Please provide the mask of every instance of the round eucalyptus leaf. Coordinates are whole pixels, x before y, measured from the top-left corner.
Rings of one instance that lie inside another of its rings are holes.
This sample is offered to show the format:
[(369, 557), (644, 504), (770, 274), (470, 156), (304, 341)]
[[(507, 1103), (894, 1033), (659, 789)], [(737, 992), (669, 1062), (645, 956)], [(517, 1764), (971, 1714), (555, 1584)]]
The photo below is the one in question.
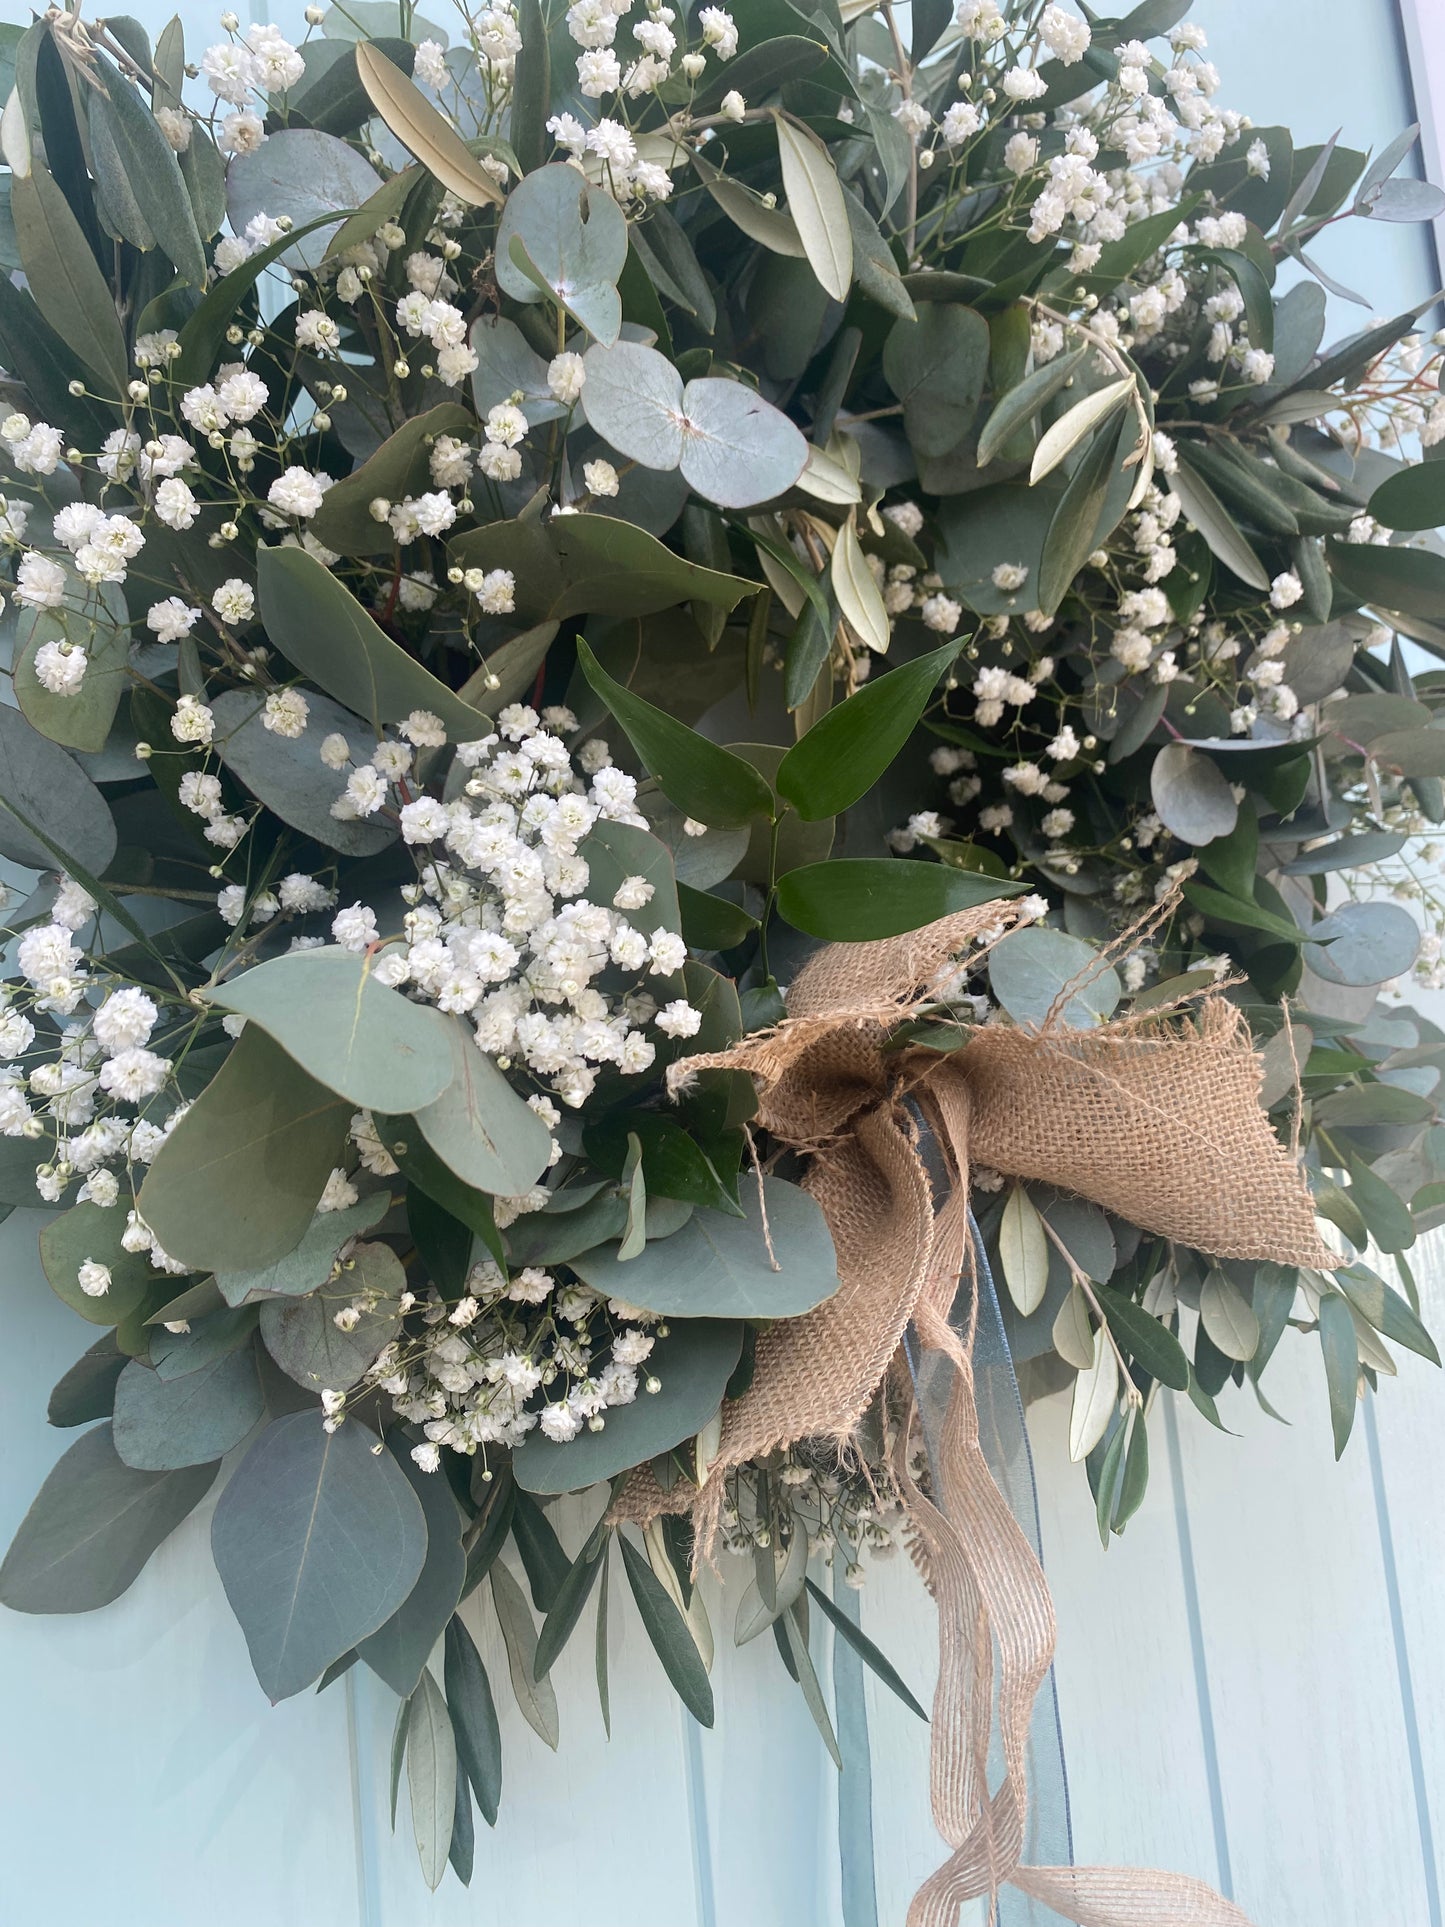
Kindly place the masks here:
[(615, 343), (621, 330), (622, 313), (616, 283), (627, 261), (627, 221), (616, 201), (602, 190), (591, 188), (580, 172), (564, 164), (552, 164), (528, 174), (509, 194), (498, 227), (494, 268), (502, 291), (519, 301), (531, 304), (549, 294), (600, 342)]
[(319, 1082), (355, 1104), (374, 1110), (412, 1111), (440, 1099), (455, 1075), (451, 1023), (439, 1010), (413, 1002), (375, 979), (368, 956), (331, 945), (272, 958), (208, 993), (209, 1000), (221, 1008), (244, 1016), (273, 1038), (289, 1056)]
[(94, 1610), (122, 1595), (155, 1550), (206, 1494), (218, 1469), (216, 1462), (157, 1474), (126, 1466), (116, 1451), (109, 1422), (81, 1436), (49, 1473), (0, 1566), (0, 1602), (15, 1610), (34, 1613), (74, 1613)]
[(783, 413), (742, 383), (716, 377), (689, 381), (684, 391), (684, 443), (681, 461), (682, 474), (697, 493), (722, 507), (745, 508), (782, 494), (796, 483), (808, 461), (808, 446), (800, 431)]
[(484, 417), (492, 407), (520, 394), (520, 406), (531, 428), (566, 416), (567, 408), (552, 396), (547, 379), (547, 363), (530, 345), (515, 322), (505, 317), (484, 316), (471, 327), (470, 344), (479, 360), (472, 377), (472, 391), (479, 414)]
[[(125, 1252), (120, 1240), (126, 1227), (126, 1212), (83, 1201), (46, 1223), (39, 1237), (41, 1266), (53, 1291), (69, 1307), (92, 1324), (116, 1326), (143, 1306), (156, 1277), (147, 1252)], [(104, 1264), (112, 1273), (106, 1293), (94, 1297), (82, 1291), (77, 1278), (81, 1266), (87, 1263)]]
[(1187, 842), (1199, 847), (1230, 834), (1235, 825), (1239, 810), (1228, 781), (1208, 756), (1187, 745), (1171, 741), (1158, 752), (1151, 770), (1151, 793), (1154, 806), (1167, 829)]
[(133, 1359), (126, 1367), (117, 1383), (114, 1416), (114, 1444), (125, 1464), (144, 1471), (165, 1471), (213, 1462), (240, 1443), (264, 1414), (264, 1402), (252, 1346), (216, 1357), (207, 1365), (179, 1377), (168, 1378)]
[(396, 826), (380, 813), (372, 818), (337, 819), (330, 808), (344, 792), (349, 769), (331, 769), (321, 760), (320, 747), (326, 736), (339, 732), (353, 747), (359, 760), (364, 760), (370, 743), (367, 726), (354, 714), (315, 690), (307, 690), (308, 718), (302, 735), (290, 739), (265, 728), (263, 723), (264, 697), (247, 690), (226, 690), (210, 703), (216, 720), (215, 748), (221, 759), (255, 797), (289, 826), (346, 855), (372, 855), (396, 839)]
[(334, 211), (337, 217), (299, 238), (279, 258), (289, 268), (318, 266), (344, 215), (359, 208), (382, 185), (379, 175), (355, 148), (335, 136), (309, 127), (275, 131), (254, 152), (233, 156), (226, 170), (227, 213), (233, 230), (239, 234), (253, 217), (261, 213), (274, 220), (288, 215), (296, 229)]
[(34, 870), (52, 870), (68, 861), (98, 877), (108, 868), (117, 847), (116, 827), (102, 794), (66, 751), (33, 728), (18, 709), (0, 704), (0, 854)]
[(617, 1245), (611, 1244), (580, 1254), (571, 1261), (574, 1270), (597, 1291), (649, 1310), (687, 1317), (714, 1315), (748, 1318), (793, 1317), (833, 1295), (839, 1288), (836, 1255), (826, 1221), (814, 1200), (797, 1186), (778, 1178), (765, 1179), (768, 1240), (765, 1236), (756, 1185), (744, 1186), (742, 1218), (709, 1209), (697, 1210), (672, 1237), (650, 1244), (634, 1258), (619, 1261)]
[[(373, 1244), (357, 1246), (352, 1264), (329, 1286), (298, 1298), (274, 1299), (261, 1305), (260, 1333), (268, 1352), (289, 1378), (311, 1391), (347, 1390), (354, 1386), (400, 1327), (399, 1297), (405, 1288), (405, 1275), (399, 1260), (387, 1245)], [(349, 1331), (337, 1326), (334, 1317), (357, 1297), (376, 1294), (375, 1301)]]
[(670, 360), (654, 349), (625, 339), (610, 347), (593, 344), (585, 356), (586, 378), (584, 400), (589, 423), (619, 454), (653, 469), (672, 470), (683, 460), (683, 381)]
[(472, 1028), (461, 1016), (441, 1016), (441, 1029), (451, 1071), (436, 1100), (420, 1106), (397, 1105), (399, 1109), (412, 1108), (414, 1120), (426, 1142), (456, 1178), (474, 1190), (510, 1197), (527, 1191), (546, 1167), (552, 1144), (547, 1128), (507, 1081), (492, 1059), (478, 1045)]
[(392, 1616), (410, 1594), (422, 1570), (427, 1544), (426, 1522), (419, 1500), (392, 1455), (376, 1449), (376, 1436), (352, 1417), (328, 1435), (316, 1407), (277, 1419), (258, 1437), (227, 1486), (213, 1518), (211, 1541), (217, 1569), (246, 1641), (258, 1680), (273, 1702), (299, 1692)]
[(607, 1409), (601, 1432), (584, 1431), (566, 1444), (551, 1439), (538, 1427), (528, 1434), (512, 1460), (517, 1483), (525, 1490), (543, 1494), (580, 1490), (644, 1463), (695, 1435), (721, 1407), (725, 1389), (741, 1354), (743, 1327), (739, 1322), (699, 1318), (686, 1320), (657, 1342), (639, 1376), (657, 1376), (662, 1390), (652, 1395), (641, 1386), (633, 1403)]
[(1311, 942), (1304, 947), (1303, 956), (1316, 975), (1333, 984), (1367, 986), (1385, 982), (1410, 971), (1420, 950), (1421, 931), (1410, 911), (1395, 902), (1347, 902), (1311, 927)]
[[(1101, 967), (1096, 947), (1062, 931), (1038, 924), (1010, 933), (995, 946), (989, 957), (990, 986), (995, 997), (1016, 1023), (1041, 1027), (1053, 1009), (1054, 1020), (1073, 1028), (1089, 1028), (1107, 1019), (1117, 1005), (1123, 990), (1117, 974), (1110, 966)], [(1075, 986), (1064, 1002), (1059, 1001), (1070, 985)]]
[(232, 1307), (243, 1305), (253, 1293), (297, 1297), (317, 1289), (329, 1279), (342, 1245), (376, 1227), (390, 1206), (390, 1194), (384, 1190), (363, 1198), (340, 1212), (319, 1213), (295, 1248), (270, 1264), (256, 1269), (217, 1273), (215, 1281), (225, 1302)]

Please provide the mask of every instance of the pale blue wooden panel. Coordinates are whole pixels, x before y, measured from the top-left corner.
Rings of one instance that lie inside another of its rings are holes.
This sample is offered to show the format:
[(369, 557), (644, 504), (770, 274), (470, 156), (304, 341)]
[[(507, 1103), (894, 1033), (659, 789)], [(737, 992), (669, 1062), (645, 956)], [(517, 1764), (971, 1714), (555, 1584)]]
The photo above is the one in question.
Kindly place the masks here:
[[(56, 1619), (0, 1612), (0, 1862), (16, 1920), (33, 1918), (56, 1900), (111, 1927), (153, 1927), (205, 1919), (215, 1927), (247, 1927), (264, 1918), (338, 1927), (359, 1919), (350, 1750), (344, 1698), (337, 1692), (270, 1709), (254, 1678), (209, 1558), (209, 1501), (163, 1547), (129, 1593), (102, 1613)], [(96, 1334), (53, 1297), (34, 1255), (39, 1213), (22, 1212), (0, 1225), (0, 1276), (4, 1279), (7, 1379), (0, 1419), (0, 1534), (6, 1542), (49, 1466), (75, 1437), (45, 1426), (45, 1393)]]

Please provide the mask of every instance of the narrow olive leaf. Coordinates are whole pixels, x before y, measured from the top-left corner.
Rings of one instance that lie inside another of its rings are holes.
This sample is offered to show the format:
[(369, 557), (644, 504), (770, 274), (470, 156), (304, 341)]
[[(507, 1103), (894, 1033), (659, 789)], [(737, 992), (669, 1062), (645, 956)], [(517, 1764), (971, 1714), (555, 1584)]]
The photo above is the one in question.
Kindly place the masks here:
[(1170, 478), (1171, 487), (1182, 502), (1187, 519), (1204, 539), (1212, 553), (1246, 584), (1262, 592), (1269, 592), (1270, 580), (1257, 556), (1212, 489), (1202, 478), (1181, 464)]
[(471, 1794), (466, 1773), (459, 1768), (455, 1777), (455, 1801), (452, 1829), (448, 1853), (449, 1863), (463, 1887), (469, 1887), (474, 1867), (475, 1831)]
[(13, 173), (10, 185), (10, 209), (20, 256), (33, 301), (46, 319), (114, 399), (124, 395), (130, 371), (124, 334), (110, 291), (64, 193), (46, 167), (35, 163), (26, 174)]
[(823, 1612), (835, 1631), (876, 1675), (909, 1709), (927, 1723), (928, 1715), (891, 1663), (874, 1642), (847, 1618), (834, 1603), (811, 1579), (806, 1579), (807, 1592)]
[(20, 1526), (0, 1568), (0, 1602), (16, 1611), (32, 1613), (73, 1613), (93, 1610), (115, 1600), (129, 1587), (158, 1546), (196, 1506), (215, 1480), (218, 1462), (165, 1472), (138, 1471), (124, 1464), (116, 1452), (109, 1422), (79, 1437), (50, 1472)]
[(1169, 1388), (1182, 1391), (1187, 1389), (1189, 1376), (1188, 1361), (1178, 1340), (1160, 1321), (1122, 1292), (1102, 1284), (1096, 1288), (1115, 1338), (1140, 1366)]
[(601, 1713), (606, 1737), (610, 1740), (610, 1698), (608, 1654), (609, 1554), (610, 1540), (599, 1561), (601, 1569), (594, 1647), (594, 1667)]
[(355, 52), (357, 72), (371, 102), (391, 133), (456, 197), (473, 206), (502, 206), (505, 197), (499, 183), (486, 171), (442, 114), (427, 100), (415, 83), (371, 43), (359, 40)]
[(538, 1678), (535, 1671), (537, 1636), (523, 1593), (509, 1570), (499, 1559), (490, 1570), (491, 1591), (507, 1651), (510, 1678), (520, 1711), (529, 1724), (553, 1751), (558, 1746), (559, 1730), (557, 1703), (549, 1677)]
[(1133, 376), (1125, 376), (1093, 392), (1074, 405), (1049, 428), (1041, 438), (1034, 455), (1029, 480), (1035, 485), (1061, 463), (1092, 429), (1101, 424), (1122, 406), (1135, 385)]
[(1077, 1375), (1074, 1388), (1069, 1427), (1069, 1457), (1075, 1464), (1083, 1461), (1104, 1436), (1117, 1404), (1119, 1392), (1118, 1364), (1106, 1327), (1100, 1326), (1093, 1336), (1091, 1365)]
[(578, 661), (588, 682), (618, 721), (649, 772), (656, 778), (667, 797), (690, 817), (714, 827), (740, 826), (757, 817), (772, 815), (773, 795), (769, 785), (752, 766), (639, 697), (608, 675), (585, 640), (577, 639)]
[(1070, 353), (1059, 356), (1034, 372), (1000, 398), (985, 423), (978, 439), (977, 461), (980, 468), (990, 463), (1017, 430), (1032, 419), (1070, 381), (1089, 352), (1088, 348), (1080, 348)]
[(1127, 421), (1119, 432), (1105, 422), (1078, 463), (1060, 499), (1045, 540), (1038, 578), (1038, 607), (1044, 614), (1053, 615), (1100, 540), (1100, 522), (1120, 455), (1120, 442), (1130, 426)]
[(1348, 1301), (1341, 1295), (1332, 1291), (1321, 1298), (1319, 1308), (1319, 1333), (1326, 1374), (1335, 1456), (1340, 1459), (1350, 1436), (1358, 1400), (1359, 1365), (1357, 1332)]
[(1117, 1505), (1122, 1492), (1127, 1451), (1135, 1414), (1131, 1411), (1127, 1419), (1116, 1427), (1105, 1448), (1098, 1472), (1096, 1496), (1096, 1518), (1101, 1544), (1107, 1547), (1109, 1536), (1115, 1521)]
[(115, 149), (147, 224), (180, 275), (198, 289), (205, 286), (207, 264), (203, 244), (178, 160), (155, 117), (132, 84), (102, 55), (93, 54), (106, 91), (95, 90), (90, 96), (90, 114), (104, 119)]
[(575, 1628), (593, 1588), (601, 1573), (608, 1529), (603, 1528), (591, 1535), (573, 1563), (542, 1626), (534, 1656), (534, 1676), (539, 1678), (547, 1674), (561, 1653)]
[(394, 1833), (401, 1777), (405, 1759), (405, 1749), (410, 1710), (410, 1699), (404, 1699), (399, 1704), (393, 1730), (390, 1755), (389, 1798), (391, 1827)]
[(1259, 1344), (1259, 1324), (1252, 1307), (1225, 1272), (1216, 1267), (1209, 1271), (1200, 1290), (1199, 1308), (1202, 1324), (1212, 1343), (1228, 1359), (1246, 1363), (1254, 1356)]
[(451, 1722), (443, 1693), (430, 1672), (424, 1670), (419, 1683), (410, 1698), (405, 1747), (405, 1759), (414, 1836), (423, 1876), (431, 1891), (437, 1888), (448, 1862), (456, 1804), (458, 1758)]
[(1000, 1257), (1005, 1280), (1011, 1299), (1021, 1315), (1028, 1317), (1042, 1302), (1048, 1281), (1049, 1261), (1049, 1243), (1042, 1219), (1022, 1184), (1015, 1182), (1005, 1203), (999, 1230)]
[(806, 1636), (795, 1606), (784, 1613), (774, 1622), (789, 1650), (795, 1675), (807, 1706), (834, 1766), (841, 1771), (843, 1762), (834, 1729), (808, 1647)]
[(828, 151), (811, 131), (774, 110), (780, 165), (787, 204), (813, 272), (828, 295), (839, 303), (847, 301), (853, 273), (853, 240), (844, 193)]
[(1337, 1270), (1332, 1276), (1356, 1310), (1381, 1333), (1438, 1366), (1441, 1362), (1437, 1347), (1419, 1317), (1408, 1302), (1365, 1266), (1357, 1264)]
[(1089, 1314), (1088, 1302), (1081, 1288), (1073, 1283), (1060, 1308), (1051, 1328), (1051, 1339), (1055, 1352), (1078, 1373), (1088, 1369), (1093, 1361), (1094, 1329)]
[(454, 1615), (447, 1626), (444, 1638), (444, 1684), (458, 1756), (484, 1818), (491, 1827), (497, 1823), (502, 1784), (501, 1735), (489, 1678), (471, 1635), (459, 1616)]
[(777, 772), (777, 790), (806, 821), (819, 821), (846, 810), (874, 785), (904, 747), (927, 706), (938, 681), (957, 656), (959, 644), (954, 641), (864, 684), (857, 693), (824, 714), (784, 756)]
[(645, 1558), (626, 1537), (619, 1536), (625, 1571), (646, 1631), (668, 1677), (684, 1704), (702, 1726), (711, 1727), (714, 1721), (714, 1706), (711, 1686), (699, 1651), (687, 1624)]
[(877, 583), (869, 569), (851, 519), (840, 527), (831, 557), (830, 580), (841, 613), (864, 644), (876, 653), (887, 653), (892, 626)]
[(714, 201), (741, 232), (772, 252), (794, 258), (806, 258), (806, 250), (792, 215), (766, 204), (760, 196), (715, 168), (698, 153), (693, 153), (692, 163)]

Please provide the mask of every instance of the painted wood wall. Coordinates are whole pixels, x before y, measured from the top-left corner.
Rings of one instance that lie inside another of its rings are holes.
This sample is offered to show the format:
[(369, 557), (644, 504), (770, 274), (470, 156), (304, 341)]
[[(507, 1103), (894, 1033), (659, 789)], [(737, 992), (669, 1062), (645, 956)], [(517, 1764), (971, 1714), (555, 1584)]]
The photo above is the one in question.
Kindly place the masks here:
[[(56, 1621), (0, 1613), (0, 1922), (53, 1914), (118, 1927), (540, 1927), (576, 1910), (597, 1927), (838, 1927), (836, 1777), (768, 1640), (735, 1652), (730, 1634), (739, 1583), (706, 1594), (717, 1636), (717, 1728), (702, 1733), (669, 1693), (621, 1588), (612, 1614), (613, 1740), (605, 1742), (585, 1639), (557, 1665), (562, 1745), (553, 1757), (511, 1707), (501, 1640), (488, 1604), (473, 1622), (501, 1707), (506, 1764), (501, 1824), (482, 1838), (470, 1894), (448, 1877), (434, 1898), (419, 1885), (404, 1806), (395, 1839), (387, 1817), (387, 1759), (395, 1700), (360, 1668), (324, 1695), (267, 1707), (208, 1561), (209, 1504), (169, 1541), (126, 1597), (99, 1616)], [(1155, 1414), (1155, 1473), (1145, 1508), (1106, 1555), (1099, 1546), (1082, 1471), (1066, 1464), (1066, 1408), (1055, 1399), (1032, 1411), (1047, 1567), (1060, 1620), (1058, 1687), (1079, 1859), (1173, 1866), (1215, 1882), (1263, 1927), (1445, 1927), (1445, 1570), (1438, 1491), (1445, 1454), (1445, 1384), (1409, 1354), (1334, 1466), (1320, 1367), (1311, 1340), (1283, 1344), (1269, 1383), (1283, 1426), (1234, 1398), (1225, 1412), (1239, 1439), (1214, 1433), (1188, 1408)], [(1394, 0), (1198, 0), (1229, 104), (1321, 139), (1343, 121), (1354, 144), (1380, 146), (1411, 118), (1409, 79)], [(10, 1353), (0, 1424), (0, 1536), (6, 1539), (67, 1438), (44, 1426), (44, 1391), (83, 1348), (86, 1334), (48, 1292), (35, 1259), (36, 1214), (18, 1214), (0, 1227), (0, 1281)], [(910, 1891), (939, 1857), (927, 1804), (926, 1731), (869, 1681), (880, 1923), (900, 1927)], [(932, 1611), (904, 1559), (873, 1568), (863, 1621), (926, 1700), (934, 1670)], [(1388, 311), (1438, 284), (1423, 230), (1350, 232), (1331, 263)], [(1445, 1330), (1445, 1234), (1417, 1263), (1434, 1330)], [(192, 50), (207, 43), (213, 7), (182, 0)], [(592, 1511), (570, 1501), (558, 1522), (568, 1546), (579, 1545)], [(159, 27), (171, 5), (133, 0), (133, 10)], [(290, 0), (270, 10), (284, 28), (300, 9)]]

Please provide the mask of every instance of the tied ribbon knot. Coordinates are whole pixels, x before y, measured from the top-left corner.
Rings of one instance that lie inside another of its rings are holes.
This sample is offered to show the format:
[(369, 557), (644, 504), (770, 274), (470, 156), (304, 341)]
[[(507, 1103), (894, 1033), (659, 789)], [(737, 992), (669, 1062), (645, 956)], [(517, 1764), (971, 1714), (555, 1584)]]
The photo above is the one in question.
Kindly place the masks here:
[[(804, 1184), (825, 1214), (837, 1252), (840, 1288), (830, 1299), (759, 1334), (751, 1386), (724, 1407), (720, 1445), (700, 1490), (663, 1492), (646, 1467), (632, 1474), (613, 1516), (642, 1522), (691, 1504), (699, 1559), (713, 1546), (731, 1470), (807, 1438), (847, 1443), (880, 1392), (899, 1412), (892, 1469), (907, 1511), (913, 1554), (939, 1610), (940, 1661), (930, 1741), (933, 1816), (951, 1854), (913, 1898), (907, 1927), (955, 1927), (963, 1903), (1010, 1885), (1085, 1927), (1249, 1927), (1241, 1911), (1198, 1880), (1158, 1871), (1022, 1864), (1028, 1797), (1025, 1762), (1031, 1712), (1052, 1660), (1056, 1621), (1040, 1562), (989, 1470), (980, 1441), (973, 1366), (979, 1293), (973, 1290), (962, 1330), (951, 1321), (960, 1277), (973, 1277), (969, 1163), (1078, 1194), (1145, 1230), (1215, 1255), (1328, 1268), (1339, 1262), (1319, 1238), (1307, 1187), (1258, 1102), (1262, 1070), (1238, 1010), (1216, 993), (1190, 1012), (1164, 1007), (1081, 1031), (1063, 1025), (1069, 985), (1040, 1026), (982, 1025), (953, 1053), (889, 1046), (892, 1035), (956, 980), (955, 958), (997, 942), (1019, 918), (1003, 901), (961, 912), (894, 940), (825, 947), (799, 973), (779, 1027), (673, 1067), (674, 1086), (703, 1070), (746, 1071), (758, 1081), (758, 1121), (776, 1143), (808, 1158)], [(908, 1470), (924, 1394), (938, 1420), (926, 1495)], [(920, 1117), (935, 1138), (947, 1179), (937, 1200), (921, 1144)], [(1001, 1777), (989, 1786), (990, 1746), (996, 1735)], [(911, 1326), (915, 1364), (910, 1374), (900, 1349)]]

